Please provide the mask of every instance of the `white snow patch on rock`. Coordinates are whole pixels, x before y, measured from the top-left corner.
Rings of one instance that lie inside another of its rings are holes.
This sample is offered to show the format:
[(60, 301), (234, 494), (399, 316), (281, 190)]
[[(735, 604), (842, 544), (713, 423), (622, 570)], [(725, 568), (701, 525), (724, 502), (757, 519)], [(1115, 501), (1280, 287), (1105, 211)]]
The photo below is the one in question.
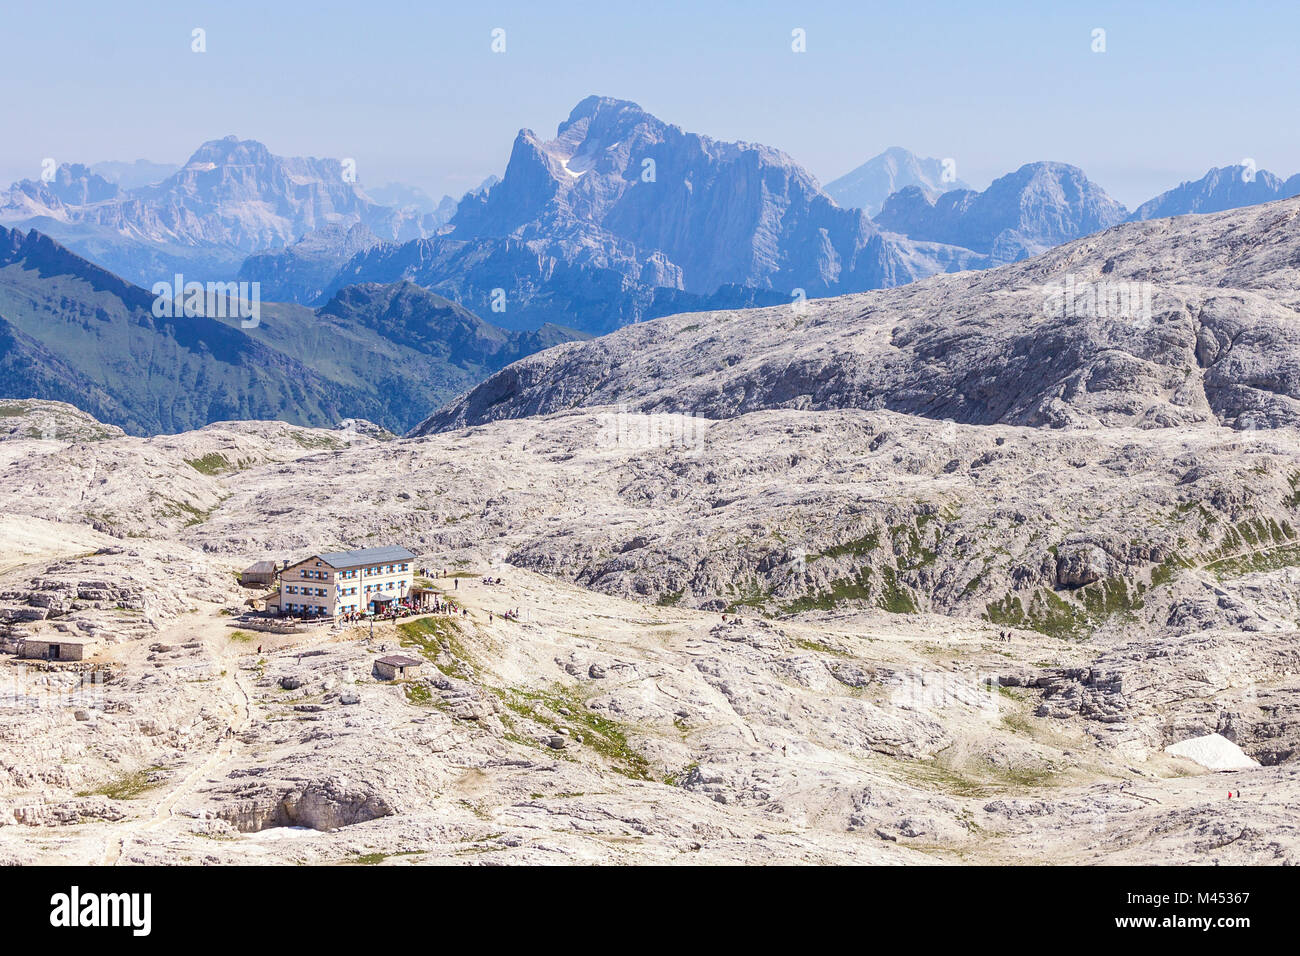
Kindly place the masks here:
[(1246, 755), (1236, 744), (1216, 732), (1199, 737), (1193, 738), (1165, 747), (1165, 751), (1171, 754), (1187, 758), (1211, 770), (1220, 771), (1246, 769), (1260, 766), (1258, 762)]

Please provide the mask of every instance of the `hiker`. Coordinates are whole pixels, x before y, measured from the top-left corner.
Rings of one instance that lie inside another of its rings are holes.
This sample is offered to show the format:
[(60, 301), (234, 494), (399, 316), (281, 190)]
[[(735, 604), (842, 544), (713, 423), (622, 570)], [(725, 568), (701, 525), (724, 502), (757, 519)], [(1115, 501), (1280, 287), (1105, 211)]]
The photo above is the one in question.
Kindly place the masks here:
[(259, 644), (257, 649), (257, 653), (260, 655), (262, 652), (262, 645)]
[(458, 590), (459, 584), (459, 578), (455, 578), (457, 579), (454, 579), (454, 590)]

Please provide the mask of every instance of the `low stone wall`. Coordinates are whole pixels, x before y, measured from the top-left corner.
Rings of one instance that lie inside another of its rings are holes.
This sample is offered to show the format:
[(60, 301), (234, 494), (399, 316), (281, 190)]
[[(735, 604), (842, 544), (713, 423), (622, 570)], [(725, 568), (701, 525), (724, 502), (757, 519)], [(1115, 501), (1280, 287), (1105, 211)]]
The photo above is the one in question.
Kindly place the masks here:
[(242, 629), (249, 629), (267, 633), (284, 634), (306, 633), (310, 626), (301, 622), (269, 619), (250, 619), (235, 621), (230, 624), (231, 627)]

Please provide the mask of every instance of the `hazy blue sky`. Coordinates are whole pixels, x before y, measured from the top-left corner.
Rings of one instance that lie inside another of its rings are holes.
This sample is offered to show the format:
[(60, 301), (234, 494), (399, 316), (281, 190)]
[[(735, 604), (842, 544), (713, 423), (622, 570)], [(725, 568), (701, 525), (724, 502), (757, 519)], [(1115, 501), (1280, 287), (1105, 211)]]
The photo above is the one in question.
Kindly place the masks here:
[[(548, 137), (579, 99), (593, 92), (630, 99), (669, 122), (719, 138), (761, 142), (784, 149), (826, 183), (891, 144), (958, 161), (958, 175), (976, 186), (1034, 159), (1071, 161), (1129, 206), (1210, 168), (1250, 158), (1282, 176), (1300, 171), (1300, 124), (1298, 118), (1300, 3), (1103, 2), (675, 3), (312, 2), (0, 2), (0, 41), (7, 87), (0, 140), (0, 181), (37, 176), (44, 156), (61, 162), (140, 158), (181, 163), (202, 141), (233, 133), (265, 142), (276, 154), (356, 157), (362, 183), (404, 180), (437, 195), (461, 192), (503, 168), (517, 129), (527, 126)], [(191, 53), (192, 28), (206, 29), (207, 53)], [(490, 32), (506, 29), (506, 53), (490, 52)], [(791, 30), (806, 30), (807, 53), (791, 52)], [(1093, 28), (1106, 29), (1106, 53), (1091, 52)]]

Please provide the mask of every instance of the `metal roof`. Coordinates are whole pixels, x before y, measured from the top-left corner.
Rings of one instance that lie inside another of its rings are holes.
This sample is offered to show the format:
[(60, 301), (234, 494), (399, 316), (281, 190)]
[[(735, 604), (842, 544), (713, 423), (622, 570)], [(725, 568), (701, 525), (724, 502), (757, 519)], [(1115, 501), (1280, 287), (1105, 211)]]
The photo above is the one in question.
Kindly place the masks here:
[(421, 660), (398, 655), (396, 656), (388, 656), (377, 659), (377, 663), (398, 667), (418, 666), (425, 663)]
[(402, 546), (384, 546), (379, 547), (346, 551), (323, 553), (314, 556), (335, 568), (345, 568), (396, 561), (409, 561), (417, 556)]

